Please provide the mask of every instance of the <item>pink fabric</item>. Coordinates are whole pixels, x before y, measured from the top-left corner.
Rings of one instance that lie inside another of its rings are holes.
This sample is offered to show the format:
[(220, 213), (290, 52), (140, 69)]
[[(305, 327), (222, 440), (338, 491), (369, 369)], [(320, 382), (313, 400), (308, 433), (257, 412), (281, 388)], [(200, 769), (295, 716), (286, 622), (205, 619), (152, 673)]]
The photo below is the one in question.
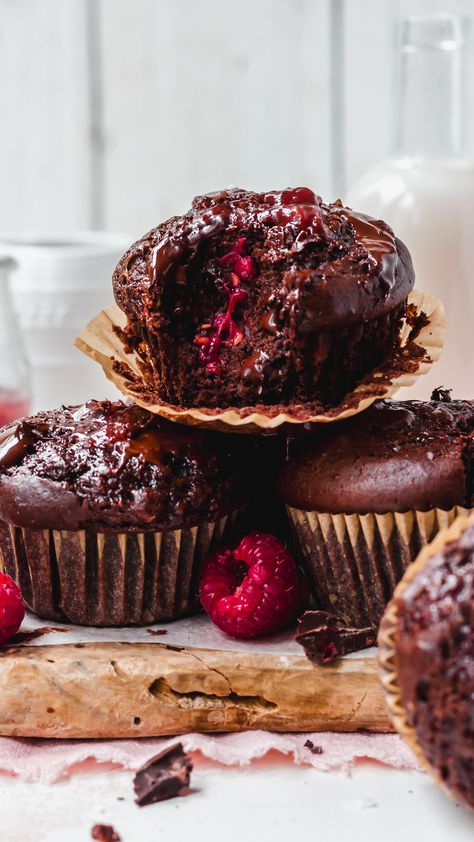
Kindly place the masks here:
[[(65, 741), (0, 738), (0, 771), (26, 780), (51, 783), (85, 770), (101, 768), (135, 770), (163, 748), (179, 740), (187, 751), (198, 752), (207, 759), (230, 766), (243, 766), (263, 757), (272, 751), (291, 757), (296, 764), (306, 764), (323, 771), (334, 769), (348, 770), (360, 759), (373, 760), (392, 767), (411, 770), (419, 768), (414, 756), (398, 735), (382, 734), (345, 734), (327, 733), (305, 734), (283, 734), (258, 731), (224, 735), (189, 734), (178, 738), (104, 741)], [(304, 745), (307, 739), (324, 750), (321, 754), (314, 754)]]

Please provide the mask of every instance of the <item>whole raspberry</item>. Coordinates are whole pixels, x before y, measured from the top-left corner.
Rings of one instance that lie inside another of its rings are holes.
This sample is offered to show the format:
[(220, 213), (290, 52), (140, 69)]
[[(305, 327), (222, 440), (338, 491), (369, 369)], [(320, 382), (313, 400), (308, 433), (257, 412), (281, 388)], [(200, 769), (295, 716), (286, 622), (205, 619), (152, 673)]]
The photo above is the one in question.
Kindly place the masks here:
[(17, 585), (9, 575), (0, 572), (0, 645), (4, 644), (17, 632), (21, 625), (25, 614), (25, 610), (20, 591)]
[(256, 532), (246, 536), (234, 551), (227, 548), (221, 548), (210, 556), (205, 566), (200, 586), (201, 603), (215, 624), (223, 631), (236, 638), (254, 638), (275, 632), (294, 622), (308, 604), (309, 592), (305, 577), (286, 548), (272, 535)]

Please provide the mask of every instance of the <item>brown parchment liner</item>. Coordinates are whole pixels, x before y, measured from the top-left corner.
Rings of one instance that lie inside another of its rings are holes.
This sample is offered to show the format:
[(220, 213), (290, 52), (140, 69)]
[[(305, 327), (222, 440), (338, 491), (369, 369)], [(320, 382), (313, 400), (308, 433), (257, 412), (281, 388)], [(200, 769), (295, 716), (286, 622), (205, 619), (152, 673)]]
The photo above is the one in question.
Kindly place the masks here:
[(407, 570), (395, 590), (393, 598), (387, 606), (381, 622), (378, 637), (378, 651), (379, 673), (384, 690), (388, 709), (394, 727), (407, 743), (416, 756), (422, 766), (451, 799), (458, 799), (446, 785), (437, 769), (429, 763), (419, 743), (415, 728), (410, 724), (403, 705), (401, 689), (399, 685), (396, 667), (396, 638), (398, 622), (398, 614), (397, 601), (408, 587), (421, 572), (432, 557), (443, 549), (445, 545), (459, 539), (466, 528), (474, 522), (474, 510), (461, 515), (446, 529), (440, 532), (429, 545), (424, 547), (413, 564)]
[(332, 514), (299, 510), (288, 506), (287, 510), (297, 546), (310, 581), (312, 591), (320, 607), (333, 612), (344, 619), (349, 626), (378, 628), (386, 606), (405, 571), (423, 548), (442, 530), (447, 528), (460, 514), (467, 514), (469, 510), (456, 506), (449, 510), (435, 509), (424, 511), (413, 510), (404, 513)]
[(322, 412), (313, 405), (276, 406), (230, 407), (225, 409), (211, 408), (181, 408), (158, 400), (153, 390), (144, 383), (138, 354), (126, 352), (120, 334), (126, 323), (125, 314), (114, 304), (102, 311), (88, 323), (74, 343), (82, 352), (101, 365), (107, 377), (125, 396), (154, 413), (181, 423), (227, 431), (253, 433), (273, 430), (284, 424), (327, 423), (343, 419), (362, 411), (379, 398), (392, 396), (398, 389), (412, 385), (419, 376), (428, 372), (432, 363), (439, 359), (443, 346), (445, 321), (443, 304), (438, 299), (428, 294), (413, 290), (408, 298), (410, 317), (403, 322), (400, 345), (378, 370), (366, 375), (354, 391), (345, 396), (339, 404)]
[(77, 531), (37, 530), (16, 527), (0, 520), (0, 566), (19, 584), (25, 604), (37, 615), (58, 621), (65, 621), (80, 625), (103, 626), (147, 625), (152, 623), (170, 621), (199, 611), (199, 581), (205, 556), (224, 540), (232, 540), (235, 531), (240, 528), (240, 511), (235, 511), (214, 522), (192, 527), (161, 532), (95, 532), (89, 529)]

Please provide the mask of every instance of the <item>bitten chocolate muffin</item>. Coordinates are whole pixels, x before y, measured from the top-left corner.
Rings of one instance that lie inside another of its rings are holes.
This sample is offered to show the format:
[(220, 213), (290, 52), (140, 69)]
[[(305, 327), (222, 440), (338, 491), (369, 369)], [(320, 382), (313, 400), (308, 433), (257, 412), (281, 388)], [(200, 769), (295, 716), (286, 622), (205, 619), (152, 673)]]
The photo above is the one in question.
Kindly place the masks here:
[(195, 198), (189, 213), (166, 221), (133, 245), (121, 260), (114, 274), (114, 298), (129, 320), (124, 334), (129, 345), (145, 359), (145, 375), (159, 399), (181, 407), (213, 407), (311, 404), (318, 410), (335, 404), (398, 346), (401, 323), (414, 278), (410, 254), (388, 225), (344, 207), (340, 202), (326, 204), (307, 187), (260, 193), (234, 189)]
[(220, 537), (226, 521), (242, 504), (244, 493), (239, 445), (233, 446), (233, 437), (214, 435), (172, 424), (136, 406), (119, 402), (91, 401), (81, 407), (66, 407), (27, 418), (0, 431), (0, 547), (6, 571), (19, 581), (26, 603), (39, 615), (93, 625), (127, 625), (170, 619), (196, 609), (200, 564), (214, 539)]
[(365, 412), (313, 436), (304, 437), (293, 445), (291, 454), (279, 477), (279, 490), (290, 517), (301, 552), (306, 561), (316, 597), (323, 608), (341, 613), (346, 622), (362, 626), (370, 624), (376, 629), (385, 605), (406, 568), (422, 547), (440, 528), (449, 524), (460, 511), (473, 506), (474, 488), (474, 401), (449, 400), (449, 392), (437, 390), (430, 401), (378, 401)]
[(397, 621), (394, 634), (395, 668), (407, 720), (414, 730), (418, 744), (427, 761), (454, 796), (474, 808), (474, 524), (466, 527), (458, 539), (449, 542), (426, 562), (395, 600)]

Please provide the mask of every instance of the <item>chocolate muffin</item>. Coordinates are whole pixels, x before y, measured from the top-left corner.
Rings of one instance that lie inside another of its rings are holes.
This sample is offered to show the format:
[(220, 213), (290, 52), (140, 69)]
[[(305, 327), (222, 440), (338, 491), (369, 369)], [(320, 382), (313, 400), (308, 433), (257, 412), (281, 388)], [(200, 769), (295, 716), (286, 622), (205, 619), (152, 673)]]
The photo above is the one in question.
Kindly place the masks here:
[(310, 405), (318, 411), (334, 405), (398, 347), (400, 328), (415, 279), (410, 254), (387, 224), (346, 208), (339, 201), (327, 205), (307, 187), (260, 194), (237, 189), (196, 197), (188, 214), (165, 221), (129, 248), (115, 270), (113, 282), (116, 302), (128, 318), (124, 336), (130, 350), (137, 350), (144, 361), (144, 376), (159, 400), (180, 407), (224, 408), (228, 407)]
[(449, 400), (449, 392), (437, 390), (430, 401), (377, 401), (365, 412), (313, 436), (303, 437), (292, 445), (289, 458), (279, 475), (278, 486), (294, 529), (295, 537), (307, 567), (315, 596), (322, 608), (339, 613), (348, 624), (377, 627), (383, 610), (403, 572), (425, 543), (463, 511), (473, 506), (474, 488), (474, 401)]
[(384, 619), (381, 631), (381, 654), (388, 655), (384, 641), (389, 633), (390, 663), (383, 661), (384, 681), (390, 692), (390, 707), (396, 714), (395, 724), (438, 779), (454, 797), (474, 808), (474, 524), (471, 517), (470, 522), (460, 519), (447, 534), (439, 534), (436, 549), (428, 547), (421, 559), (408, 570)]
[(91, 401), (81, 407), (67, 407), (29, 417), (0, 431), (0, 548), (5, 570), (19, 582), (26, 604), (40, 616), (90, 625), (128, 625), (170, 620), (198, 609), (199, 568), (208, 550), (230, 524), (244, 497), (240, 451), (232, 436), (210, 435), (204, 432), (172, 424), (136, 406), (119, 402)]

